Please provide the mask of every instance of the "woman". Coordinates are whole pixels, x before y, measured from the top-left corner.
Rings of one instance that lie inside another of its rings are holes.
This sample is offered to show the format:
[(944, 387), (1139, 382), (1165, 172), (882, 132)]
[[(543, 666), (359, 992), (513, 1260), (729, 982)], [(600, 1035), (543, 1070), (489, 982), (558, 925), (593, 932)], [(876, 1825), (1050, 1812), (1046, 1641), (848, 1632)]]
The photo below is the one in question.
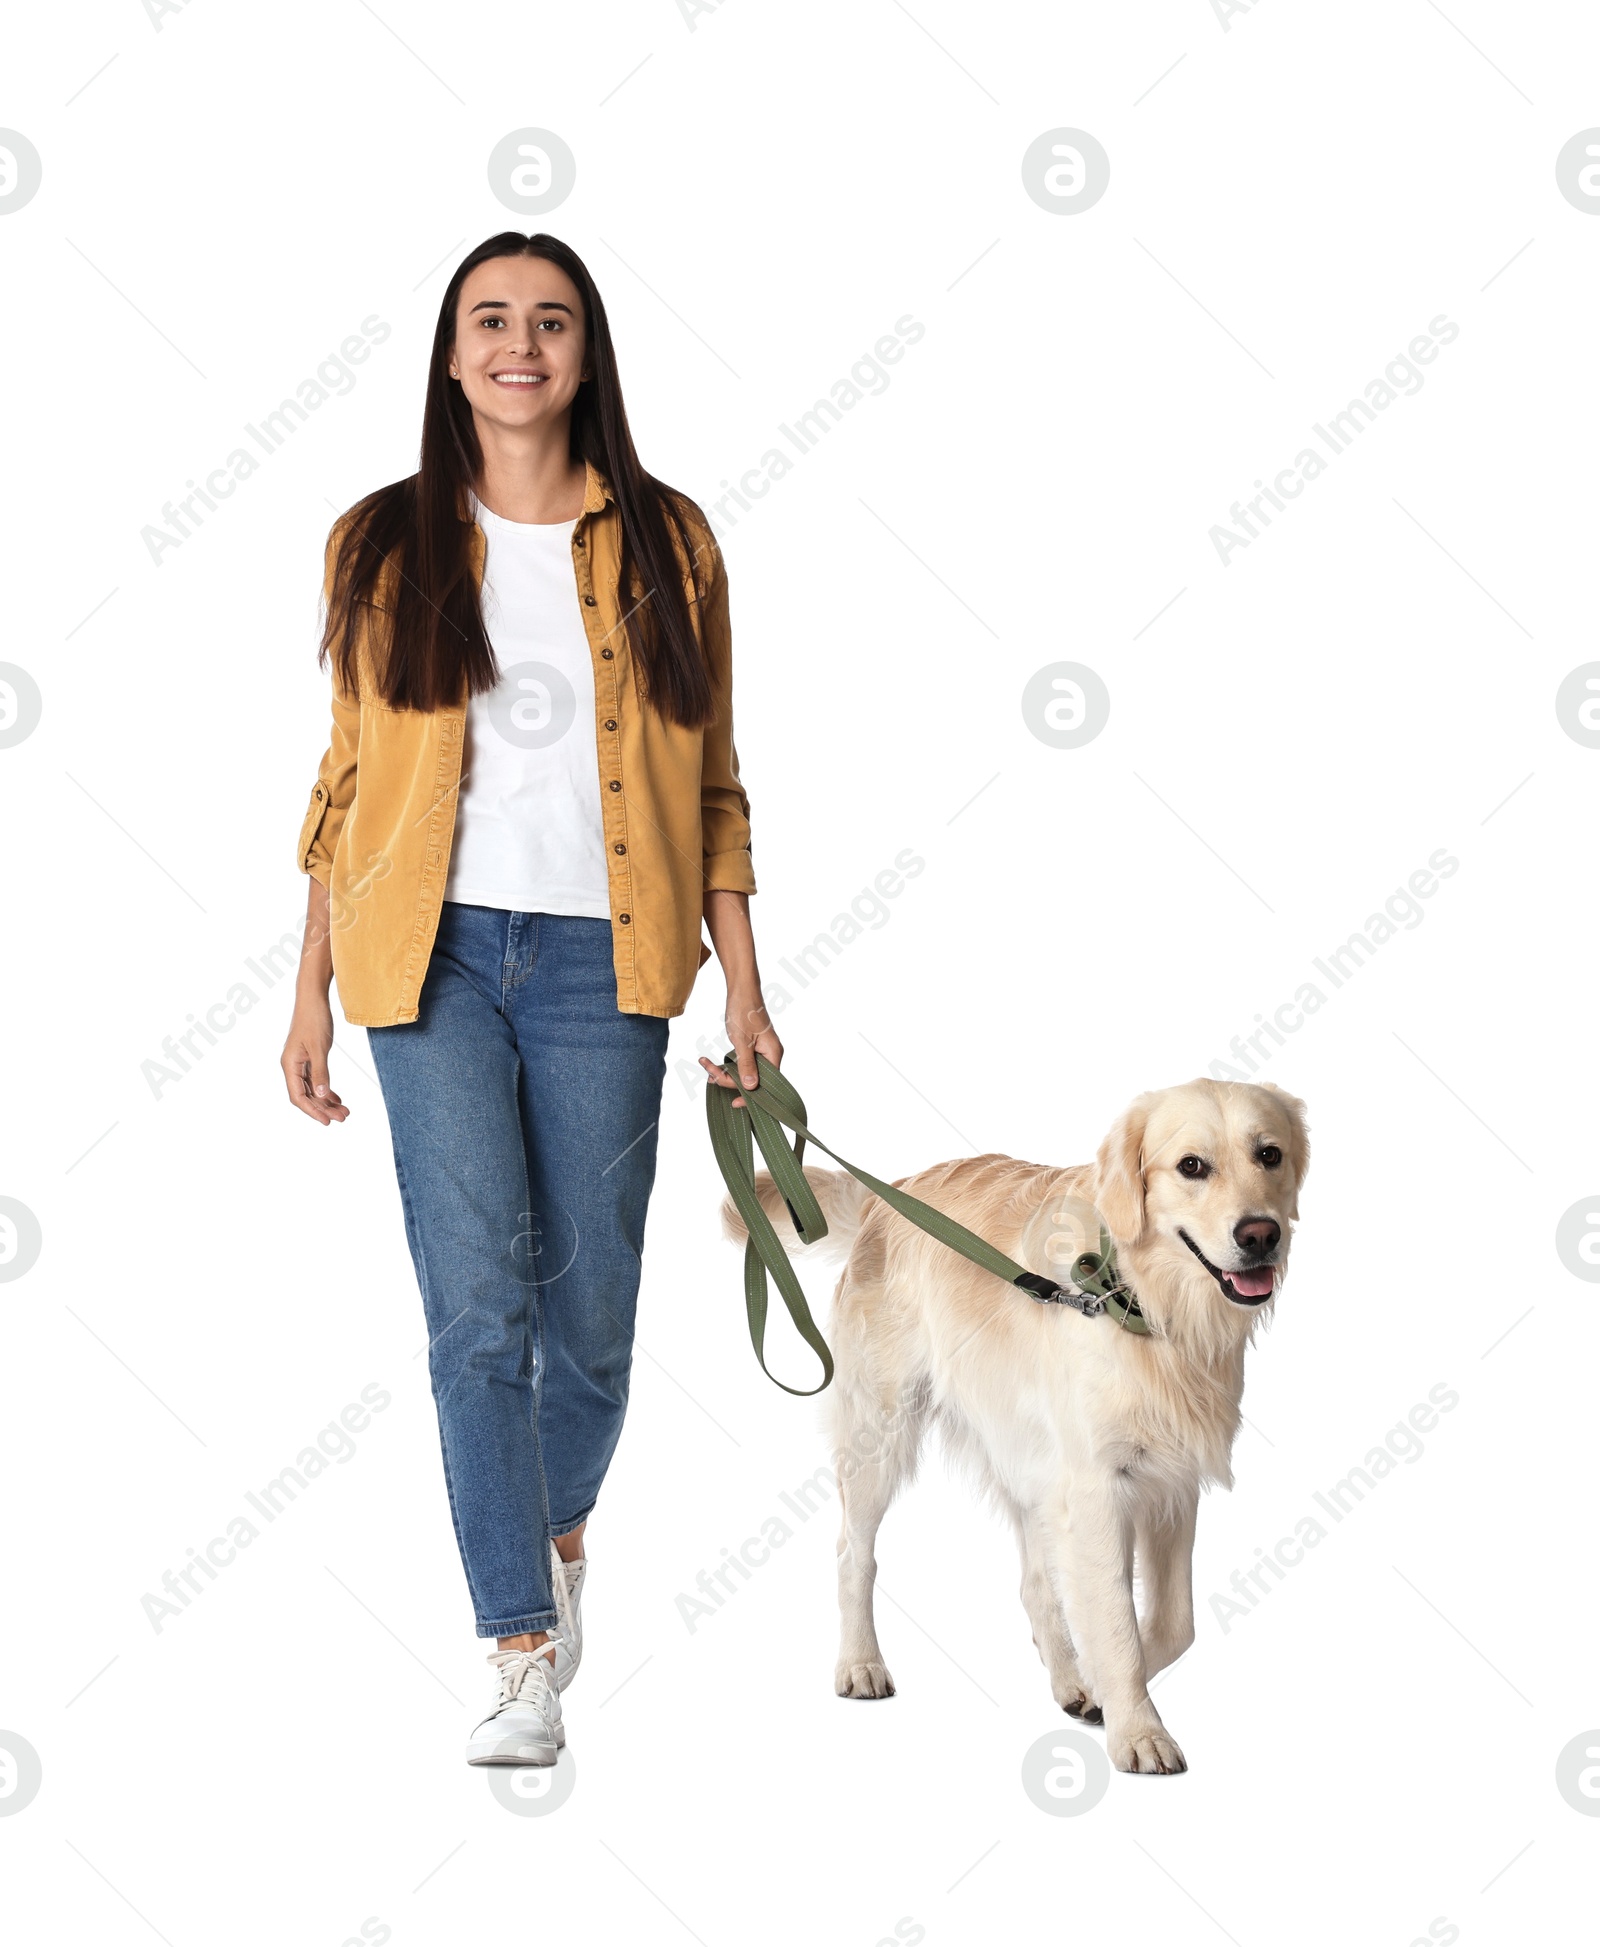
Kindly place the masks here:
[(552, 1764), (565, 1739), (560, 1696), (580, 1661), (585, 1528), (619, 1437), (627, 1399), (636, 1298), (669, 1030), (710, 950), (699, 938), (703, 916), (727, 980), (727, 1026), (745, 1085), (756, 1083), (755, 1051), (782, 1060), (763, 1001), (748, 910), (753, 881), (748, 812), (732, 736), (727, 583), (719, 549), (699, 508), (643, 471), (632, 445), (604, 306), (582, 260), (552, 236), (502, 233), (471, 252), (446, 289), (433, 342), (418, 474), (367, 496), (336, 523), (327, 546), (322, 661), (332, 660), (333, 730), (301, 832), (298, 862), (311, 879), (303, 960), (282, 1066), (292, 1103), (324, 1126), (349, 1114), (329, 1082), (331, 975), (348, 1021), (365, 1027), (388, 1115), (410, 1250), (423, 1296), (447, 1490), (479, 1636), (496, 1639), (494, 1707), (468, 1738), (469, 1763)]

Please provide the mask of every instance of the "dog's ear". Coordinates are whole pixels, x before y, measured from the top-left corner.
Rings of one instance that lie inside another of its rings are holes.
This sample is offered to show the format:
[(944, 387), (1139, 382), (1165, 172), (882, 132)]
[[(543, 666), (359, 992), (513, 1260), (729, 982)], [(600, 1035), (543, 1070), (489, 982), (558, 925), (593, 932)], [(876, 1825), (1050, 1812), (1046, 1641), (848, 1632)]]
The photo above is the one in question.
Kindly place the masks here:
[(1286, 1111), (1291, 1133), (1288, 1156), (1294, 1189), (1287, 1212), (1291, 1219), (1298, 1219), (1297, 1193), (1304, 1181), (1309, 1167), (1309, 1142), (1305, 1103), (1273, 1083), (1267, 1082), (1260, 1085), (1277, 1099)]
[(1136, 1242), (1145, 1229), (1145, 1195), (1143, 1147), (1148, 1115), (1148, 1097), (1140, 1096), (1121, 1115), (1100, 1146), (1096, 1160), (1096, 1186), (1094, 1202), (1113, 1237), (1125, 1242)]

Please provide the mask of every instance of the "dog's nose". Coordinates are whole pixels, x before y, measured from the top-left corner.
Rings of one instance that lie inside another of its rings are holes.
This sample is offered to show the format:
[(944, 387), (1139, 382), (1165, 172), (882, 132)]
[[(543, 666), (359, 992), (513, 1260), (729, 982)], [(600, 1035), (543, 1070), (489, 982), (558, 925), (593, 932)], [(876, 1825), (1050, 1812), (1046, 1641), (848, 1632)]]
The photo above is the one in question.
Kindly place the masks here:
[(1281, 1238), (1281, 1228), (1275, 1220), (1261, 1218), (1244, 1219), (1236, 1225), (1233, 1234), (1236, 1243), (1243, 1249), (1264, 1256), (1276, 1248)]

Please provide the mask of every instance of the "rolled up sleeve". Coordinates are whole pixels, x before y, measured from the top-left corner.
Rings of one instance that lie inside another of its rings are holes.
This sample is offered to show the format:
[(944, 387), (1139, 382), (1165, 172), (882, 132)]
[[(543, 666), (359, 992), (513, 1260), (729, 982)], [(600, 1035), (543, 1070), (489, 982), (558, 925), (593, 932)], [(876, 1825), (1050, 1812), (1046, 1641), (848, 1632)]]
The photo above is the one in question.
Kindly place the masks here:
[[(333, 859), (344, 820), (355, 798), (360, 730), (360, 696), (343, 688), (334, 668), (332, 679), (332, 722), (330, 742), (320, 764), (301, 829), (297, 853), (297, 868), (327, 886), (330, 882)], [(331, 602), (334, 566), (342, 522), (330, 534), (325, 557), (324, 604)]]
[(704, 889), (755, 893), (748, 797), (741, 782), (733, 733), (731, 636), (726, 568), (720, 550), (708, 533), (705, 544), (711, 555), (713, 571), (703, 609), (701, 627), (711, 675), (717, 713), (704, 729), (701, 783), (701, 810)]

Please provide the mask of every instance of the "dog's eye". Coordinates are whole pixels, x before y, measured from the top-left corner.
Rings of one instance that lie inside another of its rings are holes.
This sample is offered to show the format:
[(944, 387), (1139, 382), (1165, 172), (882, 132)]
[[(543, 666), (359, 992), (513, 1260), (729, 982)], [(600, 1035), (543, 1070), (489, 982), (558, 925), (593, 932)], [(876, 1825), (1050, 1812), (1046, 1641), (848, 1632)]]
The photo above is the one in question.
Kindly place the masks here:
[(1201, 1180), (1210, 1173), (1208, 1165), (1198, 1156), (1191, 1154), (1181, 1158), (1176, 1165), (1177, 1170), (1180, 1175), (1191, 1180)]
[(1258, 1150), (1256, 1160), (1266, 1169), (1276, 1169), (1283, 1161), (1281, 1149), (1274, 1145), (1264, 1145)]

